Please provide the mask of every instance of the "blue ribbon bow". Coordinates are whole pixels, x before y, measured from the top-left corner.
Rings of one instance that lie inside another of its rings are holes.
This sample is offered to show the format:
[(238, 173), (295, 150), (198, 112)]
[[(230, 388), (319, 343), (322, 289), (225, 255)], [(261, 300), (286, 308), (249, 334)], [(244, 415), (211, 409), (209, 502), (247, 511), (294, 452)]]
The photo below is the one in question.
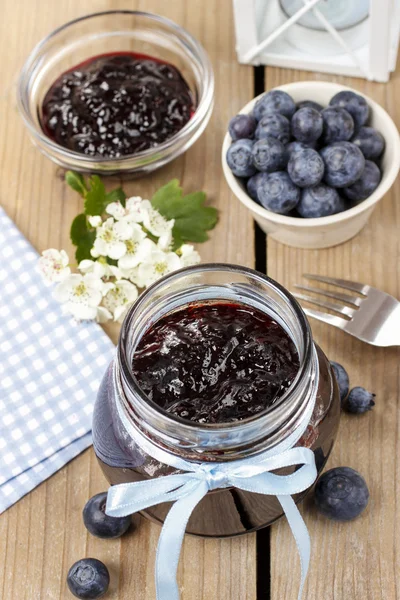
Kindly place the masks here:
[[(281, 504), (297, 544), (301, 565), (301, 583), (298, 597), (301, 598), (310, 560), (310, 539), (306, 526), (296, 505), (291, 496), (307, 489), (313, 484), (317, 476), (314, 454), (309, 448), (293, 447), (303, 434), (311, 417), (315, 402), (314, 397), (304, 413), (302, 421), (298, 428), (282, 442), (275, 447), (251, 457), (224, 463), (196, 463), (187, 461), (156, 446), (130, 423), (118, 405), (118, 413), (126, 429), (142, 451), (159, 462), (169, 465), (185, 473), (163, 476), (158, 478), (112, 486), (109, 490), (105, 514), (116, 517), (128, 515), (164, 502), (174, 502), (166, 518), (160, 535), (157, 552), (155, 572), (157, 600), (179, 600), (179, 592), (176, 577), (181, 547), (188, 521), (195, 507), (209, 491), (222, 488), (232, 487), (251, 492), (268, 495), (275, 495)], [(279, 469), (296, 465), (301, 467), (289, 475), (281, 475), (270, 472)]]

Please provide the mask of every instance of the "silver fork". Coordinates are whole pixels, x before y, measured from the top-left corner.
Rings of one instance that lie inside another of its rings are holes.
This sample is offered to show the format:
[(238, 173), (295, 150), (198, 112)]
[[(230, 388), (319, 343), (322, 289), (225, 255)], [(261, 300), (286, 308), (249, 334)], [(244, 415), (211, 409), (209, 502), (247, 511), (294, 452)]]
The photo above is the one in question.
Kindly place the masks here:
[[(303, 307), (305, 313), (311, 317), (335, 326), (363, 341), (376, 346), (400, 346), (400, 302), (390, 295), (374, 287), (351, 281), (315, 275), (304, 274), (307, 279), (329, 284), (349, 291), (358, 293), (359, 295), (343, 293), (338, 291), (330, 291), (319, 288), (302, 285), (294, 285), (297, 289), (316, 294), (319, 297), (313, 297), (303, 293), (293, 293), (296, 298), (333, 311), (338, 314), (334, 315), (316, 310)], [(330, 302), (330, 298), (338, 302)]]

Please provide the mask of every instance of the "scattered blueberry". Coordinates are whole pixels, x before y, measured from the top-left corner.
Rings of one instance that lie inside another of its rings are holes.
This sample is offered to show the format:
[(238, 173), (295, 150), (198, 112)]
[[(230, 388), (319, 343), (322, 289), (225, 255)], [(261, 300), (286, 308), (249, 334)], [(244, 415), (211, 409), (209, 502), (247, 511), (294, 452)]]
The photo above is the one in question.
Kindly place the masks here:
[(331, 99), (330, 104), (332, 106), (338, 106), (344, 108), (350, 113), (354, 121), (355, 127), (358, 128), (366, 124), (369, 117), (369, 107), (365, 99), (361, 96), (351, 91), (345, 90), (338, 93)]
[(91, 558), (86, 558), (78, 561), (73, 564), (68, 573), (67, 580), (67, 584), (71, 593), (80, 599), (97, 599), (104, 595), (108, 589), (110, 578), (107, 567), (99, 560)]
[(325, 144), (329, 144), (340, 141), (348, 141), (353, 136), (354, 130), (354, 122), (352, 117), (348, 111), (338, 106), (334, 106), (323, 109), (321, 113), (323, 121), (323, 130), (322, 139)]
[(341, 198), (336, 189), (330, 187), (321, 183), (321, 184), (311, 187), (303, 189), (300, 200), (297, 206), (298, 213), (304, 218), (317, 218), (332, 215), (344, 211), (346, 207), (345, 201)]
[(358, 386), (351, 389), (348, 396), (346, 403), (344, 405), (344, 409), (348, 412), (356, 414), (361, 414), (366, 412), (372, 409), (375, 404), (374, 400), (375, 394), (372, 393), (363, 388)]
[(341, 403), (343, 404), (347, 397), (349, 392), (349, 377), (347, 372), (341, 364), (330, 360), (330, 363), (339, 387)]
[(296, 110), (296, 106), (290, 95), (280, 90), (271, 90), (260, 98), (256, 103), (253, 110), (253, 116), (259, 121), (265, 114), (278, 113), (283, 115), (289, 119), (292, 117)]
[(299, 141), (302, 142), (307, 143), (316, 141), (321, 135), (323, 130), (323, 119), (320, 112), (319, 112), (313, 108), (305, 107), (298, 110), (293, 116), (291, 122), (292, 135)]
[(351, 141), (359, 147), (366, 159), (376, 159), (380, 157), (384, 150), (385, 146), (385, 141), (381, 133), (372, 127), (361, 127), (353, 137)]
[(288, 214), (298, 203), (300, 196), (300, 191), (298, 187), (294, 185), (287, 173), (283, 170), (266, 175), (263, 179), (259, 181), (257, 190), (260, 203), (265, 208), (275, 213), (282, 214)]
[(358, 146), (350, 142), (343, 141), (334, 143), (321, 149), (320, 153), (324, 161), (325, 167), (324, 181), (330, 186), (340, 188), (349, 186), (356, 182), (361, 176), (364, 170), (365, 164), (365, 160), (363, 155)]
[(256, 120), (251, 115), (243, 114), (238, 114), (230, 120), (228, 129), (231, 137), (233, 141), (244, 138), (248, 139), (253, 137), (257, 124)]
[(284, 116), (278, 113), (266, 114), (259, 122), (255, 131), (255, 138), (258, 140), (266, 137), (271, 136), (279, 140), (286, 145), (290, 139), (290, 124), (288, 119)]
[(254, 167), (263, 172), (270, 172), (277, 171), (285, 167), (286, 163), (286, 154), (284, 145), (277, 139), (270, 136), (254, 143), (252, 150), (252, 155)]
[(306, 148), (305, 150), (292, 153), (289, 159), (288, 166), (288, 172), (292, 182), (300, 187), (310, 187), (316, 185), (321, 181), (324, 174), (324, 163), (318, 152), (310, 148)]
[(252, 150), (254, 142), (248, 139), (239, 139), (241, 140), (234, 141), (228, 149), (226, 157), (227, 163), (233, 174), (239, 177), (250, 177), (256, 173), (256, 167), (253, 165)]
[(306, 101), (302, 101), (297, 104), (297, 110), (299, 110), (306, 107), (312, 108), (320, 112), (323, 110), (323, 106), (316, 102), (311, 100), (304, 100)]
[(105, 510), (107, 498), (107, 492), (102, 492), (92, 497), (86, 504), (83, 510), (83, 520), (85, 526), (91, 534), (101, 538), (116, 538), (121, 536), (127, 531), (131, 524), (131, 516), (119, 517), (113, 517), (106, 515)]
[(315, 142), (307, 143), (307, 144), (295, 140), (286, 145), (286, 150), (287, 156), (290, 157), (293, 152), (297, 152), (303, 150), (307, 148), (311, 148), (315, 149)]
[(369, 496), (369, 491), (366, 483), (364, 479), (358, 472), (351, 468), (347, 467), (338, 467), (330, 470), (323, 474), (317, 483), (315, 489), (315, 503), (318, 510), (325, 516), (333, 520), (342, 521), (348, 521), (354, 519), (362, 513), (368, 504)]
[(381, 178), (381, 173), (379, 168), (373, 161), (366, 160), (364, 170), (360, 178), (355, 183), (348, 187), (344, 188), (343, 192), (351, 201), (358, 202), (364, 200), (370, 196), (379, 185)]

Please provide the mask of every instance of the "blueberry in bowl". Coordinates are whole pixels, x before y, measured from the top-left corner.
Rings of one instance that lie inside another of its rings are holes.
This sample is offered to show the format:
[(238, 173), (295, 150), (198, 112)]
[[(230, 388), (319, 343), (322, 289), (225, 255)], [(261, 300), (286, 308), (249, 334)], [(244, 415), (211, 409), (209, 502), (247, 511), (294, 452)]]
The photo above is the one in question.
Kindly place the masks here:
[(303, 189), (301, 195), (300, 200), (297, 206), (297, 211), (303, 218), (318, 218), (333, 215), (342, 212), (347, 209), (345, 200), (341, 197), (336, 189), (321, 183), (321, 184)]
[(284, 145), (277, 139), (269, 136), (255, 142), (251, 149), (252, 155), (253, 165), (256, 170), (263, 172), (275, 172), (284, 168), (286, 161), (286, 154)]
[(343, 191), (344, 195), (350, 200), (354, 202), (359, 202), (365, 200), (373, 193), (380, 183), (381, 177), (381, 173), (379, 167), (373, 162), (369, 160), (366, 160), (364, 169), (360, 177), (356, 182), (349, 186), (344, 188)]
[(323, 124), (323, 138), (324, 146), (334, 142), (350, 140), (354, 133), (354, 121), (350, 113), (345, 108), (334, 106), (324, 109), (321, 113)]
[(286, 118), (290, 119), (296, 111), (296, 106), (292, 97), (287, 93), (281, 90), (271, 90), (271, 91), (261, 96), (255, 104), (252, 114), (257, 121), (260, 121), (264, 115), (276, 113), (284, 115)]
[(291, 122), (292, 136), (300, 142), (307, 143), (314, 142), (320, 138), (323, 130), (323, 125), (324, 123), (323, 118), (320, 112), (314, 108), (310, 107), (301, 107), (293, 116)]
[(253, 137), (257, 126), (257, 121), (251, 115), (239, 114), (232, 118), (229, 124), (228, 130), (232, 140), (237, 141), (235, 140), (246, 138), (248, 139)]
[[(324, 82), (295, 82), (270, 91), (249, 102), (239, 113), (247, 115), (257, 122), (253, 135), (248, 138), (248, 149), (252, 141), (252, 164), (255, 169), (249, 176), (235, 175), (228, 163), (229, 148), (237, 142), (228, 133), (225, 138), (222, 153), (224, 174), (231, 189), (238, 198), (251, 212), (262, 229), (273, 238), (288, 245), (307, 248), (328, 247), (346, 241), (358, 233), (366, 223), (376, 205), (394, 182), (400, 166), (400, 141), (397, 129), (389, 115), (372, 99), (337, 84)], [(345, 91), (352, 94), (340, 94)]]
[(350, 142), (343, 141), (336, 142), (322, 148), (320, 154), (323, 160), (325, 168), (324, 179), (325, 183), (335, 188), (344, 188), (356, 183), (362, 175), (365, 167), (365, 160), (363, 155), (358, 147)]
[(294, 184), (301, 188), (316, 186), (320, 183), (323, 177), (325, 168), (323, 159), (317, 151), (310, 148), (305, 148), (304, 150), (292, 152), (289, 159), (287, 169), (290, 178)]
[(232, 172), (235, 175), (239, 177), (250, 177), (256, 173), (256, 167), (253, 163), (253, 156), (252, 152), (254, 144), (254, 141), (247, 139), (238, 139), (229, 148), (227, 154), (227, 162)]
[(356, 128), (358, 129), (367, 123), (370, 111), (368, 103), (364, 97), (349, 90), (343, 90), (333, 96), (330, 102), (330, 106), (337, 106), (346, 110), (352, 117)]
[(380, 158), (385, 148), (385, 141), (381, 133), (373, 127), (365, 127), (360, 128), (356, 133), (351, 140), (354, 144), (358, 146), (366, 159), (375, 160)]
[(265, 174), (263, 178), (258, 180), (257, 185), (257, 196), (260, 204), (265, 208), (279, 214), (288, 214), (298, 205), (300, 197), (300, 190), (292, 181), (286, 171), (278, 171), (269, 174)]

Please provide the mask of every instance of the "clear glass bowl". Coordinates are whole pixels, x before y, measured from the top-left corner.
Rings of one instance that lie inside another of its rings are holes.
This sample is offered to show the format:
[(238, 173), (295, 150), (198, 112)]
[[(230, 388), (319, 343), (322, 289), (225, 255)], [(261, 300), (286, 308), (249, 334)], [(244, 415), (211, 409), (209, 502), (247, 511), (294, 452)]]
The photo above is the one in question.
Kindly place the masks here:
[[(124, 173), (141, 174), (150, 172), (171, 161), (188, 149), (204, 131), (212, 112), (214, 92), (214, 75), (209, 57), (199, 42), (185, 30), (169, 19), (145, 12), (124, 10), (102, 12), (88, 15), (70, 22), (53, 31), (34, 48), (23, 67), (18, 84), (18, 106), (33, 142), (47, 157), (62, 167), (83, 172), (94, 172), (102, 174)], [(57, 144), (44, 133), (40, 124), (42, 105), (45, 94), (59, 75), (87, 59), (105, 53), (123, 51), (135, 52), (149, 55), (172, 64), (181, 72), (192, 92), (196, 107), (194, 114), (187, 124), (175, 135), (158, 146), (135, 154), (116, 159), (96, 158), (77, 153)]]

